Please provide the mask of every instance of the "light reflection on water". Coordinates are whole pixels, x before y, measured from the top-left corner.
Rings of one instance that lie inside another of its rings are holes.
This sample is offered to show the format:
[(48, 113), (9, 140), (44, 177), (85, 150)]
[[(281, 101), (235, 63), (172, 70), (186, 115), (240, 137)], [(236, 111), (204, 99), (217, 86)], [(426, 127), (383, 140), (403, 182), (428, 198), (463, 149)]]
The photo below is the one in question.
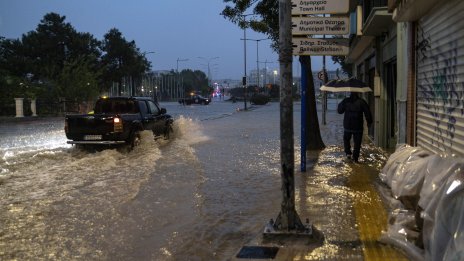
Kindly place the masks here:
[[(144, 133), (141, 146), (129, 153), (113, 149), (96, 152), (83, 151), (65, 144), (62, 122), (58, 120), (49, 123), (37, 140), (29, 133), (17, 135), (18, 141), (4, 141), (3, 136), (17, 137), (10, 133), (1, 132), (0, 217), (0, 259), (40, 259), (61, 260), (65, 259), (86, 260), (222, 260), (231, 258), (244, 243), (254, 239), (268, 220), (276, 217), (280, 208), (281, 196), (279, 121), (279, 111), (277, 102), (248, 112), (236, 113), (237, 104), (216, 103), (206, 106), (183, 106), (173, 103), (163, 104), (176, 119), (173, 138), (169, 141), (153, 141), (149, 133)], [(359, 260), (360, 250), (355, 222), (349, 202), (355, 195), (346, 185), (347, 174), (351, 171), (350, 166), (343, 160), (338, 125), (321, 127), (328, 148), (317, 154), (308, 156), (312, 166), (306, 174), (296, 172), (296, 207), (302, 219), (308, 218), (326, 237), (327, 242), (308, 256), (306, 260), (329, 259), (336, 257), (341, 251), (347, 251)], [(378, 166), (384, 158), (377, 151), (362, 147), (367, 165)], [(298, 139), (295, 141), (295, 166), (298, 170)], [(295, 120), (297, 126), (299, 114), (297, 110)], [(298, 138), (298, 129), (294, 135)]]

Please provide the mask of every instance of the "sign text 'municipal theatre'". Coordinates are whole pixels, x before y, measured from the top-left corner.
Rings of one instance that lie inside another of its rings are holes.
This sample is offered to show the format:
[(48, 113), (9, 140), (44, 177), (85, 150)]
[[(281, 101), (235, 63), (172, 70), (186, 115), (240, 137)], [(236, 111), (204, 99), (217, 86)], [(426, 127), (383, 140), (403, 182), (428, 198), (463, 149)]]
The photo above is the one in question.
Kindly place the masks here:
[(349, 19), (346, 17), (292, 17), (292, 24), (293, 22), (292, 31), (292, 35), (302, 35), (313, 34), (311, 35), (321, 34), (342, 35), (349, 34)]

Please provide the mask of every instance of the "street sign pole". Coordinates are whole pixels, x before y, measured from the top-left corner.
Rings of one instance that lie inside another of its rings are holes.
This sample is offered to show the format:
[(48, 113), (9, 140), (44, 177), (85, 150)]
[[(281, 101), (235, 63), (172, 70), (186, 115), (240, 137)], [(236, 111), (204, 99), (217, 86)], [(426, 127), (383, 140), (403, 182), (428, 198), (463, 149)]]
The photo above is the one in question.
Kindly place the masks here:
[[(326, 107), (327, 99), (327, 94), (324, 90), (322, 93), (322, 107), (323, 121), (323, 125), (326, 125), (326, 115), (327, 109), (326, 111), (327, 105)], [(323, 72), (324, 78), (323, 83), (325, 86), (327, 77), (326, 74), (326, 57), (324, 54), (323, 59)], [(323, 36), (323, 39), (325, 39), (325, 33)], [(325, 14), (322, 16), (325, 17)]]
[(301, 160), (300, 163), (301, 169), (300, 167), (301, 172), (306, 172), (306, 123), (307, 119), (306, 114), (307, 90), (307, 77), (306, 70), (307, 72), (306, 64), (301, 61), (301, 59), (300, 58), (301, 76), (301, 136), (300, 141), (301, 139), (300, 147), (301, 145), (300, 156)]

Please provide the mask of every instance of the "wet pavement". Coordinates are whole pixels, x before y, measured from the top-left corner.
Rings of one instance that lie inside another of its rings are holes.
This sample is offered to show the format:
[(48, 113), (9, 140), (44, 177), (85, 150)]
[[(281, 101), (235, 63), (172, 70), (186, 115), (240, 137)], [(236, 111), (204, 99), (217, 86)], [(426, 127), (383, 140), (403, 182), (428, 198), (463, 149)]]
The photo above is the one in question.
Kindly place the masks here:
[[(343, 150), (342, 132), (342, 115), (338, 115), (333, 107), (327, 111), (326, 125), (320, 124), (322, 138), (327, 147), (321, 151), (308, 151), (307, 156), (307, 169), (305, 173), (299, 172), (300, 157), (296, 156), (295, 173), (296, 208), (303, 224), (307, 218), (318, 230), (322, 232), (325, 238), (322, 244), (314, 243), (307, 240), (296, 239), (292, 236), (277, 242), (267, 242), (260, 234), (244, 246), (254, 246), (279, 247), (274, 260), (409, 260), (399, 250), (379, 242), (380, 235), (387, 227), (387, 211), (377, 191), (376, 187), (380, 182), (378, 175), (388, 156), (386, 152), (374, 146), (366, 134), (364, 138), (360, 158), (360, 163), (355, 163), (345, 158)], [(295, 134), (297, 141), (299, 145), (299, 129), (295, 128)], [(233, 257), (233, 260), (256, 260)], [(294, 110), (299, 114), (298, 104), (295, 104)], [(296, 127), (299, 127), (299, 119), (295, 118)], [(321, 113), (319, 119), (321, 123)]]
[[(18, 120), (2, 122), (0, 128), (2, 151), (0, 181), (0, 260), (254, 260), (235, 257), (243, 246), (270, 246), (278, 248), (274, 260), (407, 260), (398, 250), (378, 242), (381, 232), (387, 225), (387, 211), (377, 192), (378, 175), (388, 156), (386, 152), (372, 145), (368, 138), (364, 138), (359, 165), (345, 159), (342, 146), (342, 116), (335, 113), (333, 100), (327, 115), (327, 125), (320, 124), (322, 138), (326, 146), (325, 150), (307, 153), (307, 172), (299, 173), (300, 155), (300, 103), (294, 103), (295, 157), (295, 203), (297, 212), (304, 223), (306, 219), (325, 235), (322, 244), (310, 244), (300, 240), (266, 241), (262, 239), (262, 232), (269, 219), (275, 219), (280, 209), (281, 199), (279, 125), (279, 103), (272, 103), (262, 106), (254, 106), (248, 111), (237, 110), (242, 104), (218, 103), (207, 106), (182, 106), (167, 104), (168, 111), (176, 116), (175, 137), (172, 141), (159, 143), (147, 140), (130, 155), (111, 150), (88, 154), (64, 144), (61, 119), (53, 119), (43, 126), (48, 134), (38, 137), (30, 134), (37, 125), (27, 122), (20, 128), (11, 130)], [(17, 131), (25, 132), (15, 139)], [(3, 127), (11, 131), (1, 132)]]

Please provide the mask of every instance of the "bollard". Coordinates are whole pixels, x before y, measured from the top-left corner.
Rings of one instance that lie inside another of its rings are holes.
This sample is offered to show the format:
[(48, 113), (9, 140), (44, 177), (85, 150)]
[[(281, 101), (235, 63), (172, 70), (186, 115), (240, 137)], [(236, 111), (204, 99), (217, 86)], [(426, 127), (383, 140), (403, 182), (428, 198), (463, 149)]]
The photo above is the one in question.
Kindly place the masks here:
[(16, 110), (16, 116), (17, 118), (24, 117), (24, 113), (23, 104), (24, 98), (15, 98)]
[(32, 112), (32, 116), (37, 116), (36, 105), (36, 99), (32, 99), (31, 102), (30, 107)]

